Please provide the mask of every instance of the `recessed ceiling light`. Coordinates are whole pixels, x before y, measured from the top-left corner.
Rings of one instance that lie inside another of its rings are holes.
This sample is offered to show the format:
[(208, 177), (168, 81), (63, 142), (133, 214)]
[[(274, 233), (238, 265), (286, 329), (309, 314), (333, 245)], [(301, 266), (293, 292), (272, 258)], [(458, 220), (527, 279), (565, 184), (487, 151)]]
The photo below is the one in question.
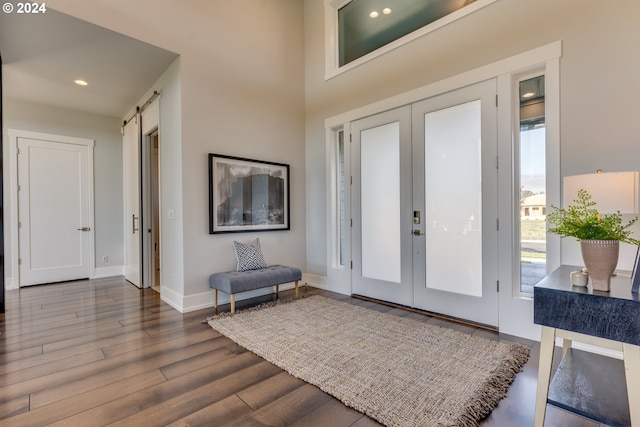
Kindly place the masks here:
[(388, 15), (392, 13), (392, 10), (389, 8), (384, 8), (383, 10), (383, 14)]
[(74, 81), (77, 85), (82, 86), (88, 86), (88, 83), (86, 81), (79, 79)]
[(377, 10), (372, 10), (369, 15), (372, 18), (377, 18), (379, 16), (379, 12), (375, 11)]
[(524, 94), (523, 93), (523, 98), (529, 98), (534, 96), (536, 94), (533, 92), (528, 92)]

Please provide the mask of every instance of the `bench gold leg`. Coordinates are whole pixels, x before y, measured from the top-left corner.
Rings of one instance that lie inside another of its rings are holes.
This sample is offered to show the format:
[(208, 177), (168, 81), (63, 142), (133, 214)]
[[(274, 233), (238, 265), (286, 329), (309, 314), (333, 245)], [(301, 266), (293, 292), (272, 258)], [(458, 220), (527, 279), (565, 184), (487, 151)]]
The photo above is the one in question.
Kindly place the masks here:
[(217, 313), (218, 305), (218, 290), (216, 289), (214, 289), (214, 307)]
[(235, 294), (231, 294), (230, 296), (231, 310), (231, 314), (234, 314), (235, 312)]
[(276, 299), (280, 298), (279, 297), (279, 285), (276, 285)]
[(298, 297), (299, 295), (299, 282), (297, 279), (295, 282), (295, 297)]

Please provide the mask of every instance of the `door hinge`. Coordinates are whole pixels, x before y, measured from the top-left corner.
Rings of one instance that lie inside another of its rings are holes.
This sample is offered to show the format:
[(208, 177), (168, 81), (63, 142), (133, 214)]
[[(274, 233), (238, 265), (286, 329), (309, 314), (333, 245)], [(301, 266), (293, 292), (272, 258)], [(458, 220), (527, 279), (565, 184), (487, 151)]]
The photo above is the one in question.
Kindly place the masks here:
[(352, 271), (353, 267), (353, 261), (350, 261), (350, 268)]
[(353, 176), (350, 176), (350, 185), (354, 184), (353, 183)]
[(21, 228), (21, 223), (19, 220), (18, 224), (18, 228)]
[(22, 262), (20, 258), (18, 259), (18, 263), (20, 266)]
[(19, 156), (20, 152), (20, 148), (17, 148), (17, 153)]
[(498, 96), (496, 93), (495, 98), (495, 104), (497, 108), (498, 106)]
[(497, 285), (497, 291), (499, 294), (500, 288), (500, 284), (498, 279), (496, 283)]
[(350, 222), (350, 226), (353, 227), (353, 220), (351, 217)]
[(18, 185), (18, 191), (21, 191), (21, 185)]
[(496, 218), (496, 230), (500, 231), (498, 230), (500, 230), (499, 226), (500, 226), (499, 222), (499, 218)]
[(350, 132), (349, 137), (349, 142), (352, 142), (352, 135)]
[(499, 156), (496, 156), (496, 169), (499, 169)]

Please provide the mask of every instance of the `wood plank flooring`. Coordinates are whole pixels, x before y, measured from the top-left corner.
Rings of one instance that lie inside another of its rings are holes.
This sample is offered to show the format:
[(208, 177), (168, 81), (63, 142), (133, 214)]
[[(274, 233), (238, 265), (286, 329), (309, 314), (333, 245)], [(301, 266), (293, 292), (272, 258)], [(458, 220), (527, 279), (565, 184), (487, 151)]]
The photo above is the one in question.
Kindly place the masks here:
[[(314, 387), (299, 380), (242, 348), (201, 322), (212, 313), (211, 309), (182, 314), (161, 301), (158, 293), (150, 289), (140, 290), (119, 277), (30, 287), (6, 292), (6, 314), (0, 316), (0, 425), (5, 426), (228, 426), (365, 427), (379, 424)], [(532, 348), (532, 357), (511, 387), (507, 396), (490, 416), (481, 423), (483, 427), (521, 427), (533, 425), (538, 354), (538, 343), (519, 340)], [(499, 340), (517, 340), (511, 337), (413, 312), (311, 288), (307, 291), (362, 306)], [(593, 427), (599, 424), (550, 407), (546, 426)], [(238, 302), (238, 308), (271, 300), (272, 295)], [(292, 297), (292, 291), (282, 291), (281, 298)], [(230, 309), (223, 305), (221, 311)]]

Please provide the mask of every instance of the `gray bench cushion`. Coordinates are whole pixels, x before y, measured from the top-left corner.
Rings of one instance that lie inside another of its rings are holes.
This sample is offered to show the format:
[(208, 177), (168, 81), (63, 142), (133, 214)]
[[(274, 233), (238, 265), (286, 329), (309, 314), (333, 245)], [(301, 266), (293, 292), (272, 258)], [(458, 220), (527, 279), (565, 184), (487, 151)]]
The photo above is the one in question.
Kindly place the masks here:
[(228, 294), (232, 294), (301, 280), (302, 273), (299, 268), (280, 265), (274, 265), (260, 269), (245, 271), (235, 271), (211, 274), (209, 280), (210, 288), (219, 290)]

